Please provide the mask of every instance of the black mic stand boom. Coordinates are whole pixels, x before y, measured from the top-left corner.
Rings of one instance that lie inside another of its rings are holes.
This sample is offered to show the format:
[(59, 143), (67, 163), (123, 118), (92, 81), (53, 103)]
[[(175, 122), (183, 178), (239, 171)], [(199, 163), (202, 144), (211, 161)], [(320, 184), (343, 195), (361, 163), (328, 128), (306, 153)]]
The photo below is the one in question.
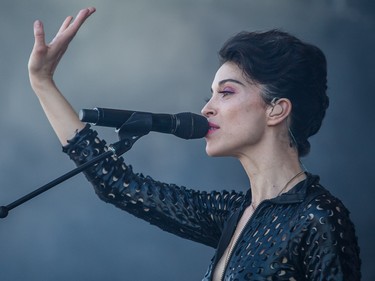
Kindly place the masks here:
[(119, 136), (120, 141), (110, 145), (108, 151), (98, 156), (50, 182), (13, 202), (5, 206), (0, 206), (0, 218), (4, 218), (8, 216), (9, 211), (22, 204), (41, 194), (55, 186), (72, 177), (101, 161), (113, 155), (119, 156), (131, 149), (134, 143), (141, 137), (148, 134), (151, 130), (152, 126), (152, 119), (151, 115), (135, 112), (120, 128), (116, 130)]

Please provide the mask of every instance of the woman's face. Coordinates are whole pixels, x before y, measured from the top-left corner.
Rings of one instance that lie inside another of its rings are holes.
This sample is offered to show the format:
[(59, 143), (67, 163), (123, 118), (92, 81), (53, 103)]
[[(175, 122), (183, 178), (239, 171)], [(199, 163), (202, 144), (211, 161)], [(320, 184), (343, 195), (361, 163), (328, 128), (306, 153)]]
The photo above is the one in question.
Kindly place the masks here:
[(209, 119), (210, 128), (206, 136), (206, 151), (209, 156), (232, 156), (238, 158), (247, 153), (250, 153), (263, 139), (266, 126), (266, 105), (261, 96), (261, 87), (248, 81), (243, 72), (237, 65), (231, 62), (225, 62), (218, 70), (212, 84), (212, 96), (202, 110), (202, 114)]

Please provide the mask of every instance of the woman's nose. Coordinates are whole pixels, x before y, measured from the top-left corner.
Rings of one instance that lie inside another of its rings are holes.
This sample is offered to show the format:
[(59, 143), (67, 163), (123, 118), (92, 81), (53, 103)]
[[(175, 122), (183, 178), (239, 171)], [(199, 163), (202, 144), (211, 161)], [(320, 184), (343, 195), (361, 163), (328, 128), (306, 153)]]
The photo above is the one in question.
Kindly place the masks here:
[(211, 117), (209, 116), (215, 115), (215, 110), (213, 109), (211, 100), (210, 99), (202, 109), (201, 111), (202, 115), (206, 117)]

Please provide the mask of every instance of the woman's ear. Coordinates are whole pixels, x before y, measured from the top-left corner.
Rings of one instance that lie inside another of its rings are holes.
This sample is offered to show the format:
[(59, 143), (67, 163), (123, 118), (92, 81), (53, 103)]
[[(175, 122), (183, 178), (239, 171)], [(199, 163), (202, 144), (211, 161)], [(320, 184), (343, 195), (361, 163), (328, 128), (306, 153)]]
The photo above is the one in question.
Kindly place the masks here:
[(267, 113), (267, 117), (268, 119), (267, 124), (270, 125), (276, 125), (283, 122), (286, 118), (287, 119), (290, 114), (292, 109), (292, 105), (289, 99), (284, 98), (280, 98), (280, 99), (270, 102), (272, 103), (268, 106)]

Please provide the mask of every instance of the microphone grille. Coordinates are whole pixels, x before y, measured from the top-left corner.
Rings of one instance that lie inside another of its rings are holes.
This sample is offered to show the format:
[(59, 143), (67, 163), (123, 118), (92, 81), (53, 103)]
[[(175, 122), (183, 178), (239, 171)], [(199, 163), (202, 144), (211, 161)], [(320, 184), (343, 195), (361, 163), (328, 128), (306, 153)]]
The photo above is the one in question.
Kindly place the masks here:
[(185, 113), (180, 113), (176, 114), (176, 130), (174, 134), (178, 137), (186, 139), (196, 139), (205, 137), (207, 133), (209, 128), (207, 119), (203, 116), (196, 114), (188, 112), (183, 112)]

